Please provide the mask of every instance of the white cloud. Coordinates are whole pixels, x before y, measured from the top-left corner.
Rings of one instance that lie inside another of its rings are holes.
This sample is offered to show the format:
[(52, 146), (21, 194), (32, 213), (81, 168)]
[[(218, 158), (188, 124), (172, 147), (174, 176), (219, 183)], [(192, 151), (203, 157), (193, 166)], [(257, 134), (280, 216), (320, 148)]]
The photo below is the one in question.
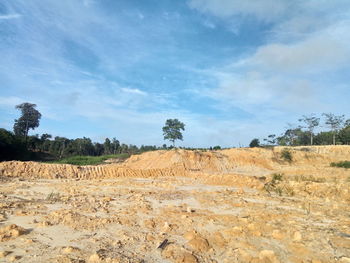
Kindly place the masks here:
[(22, 98), (14, 96), (9, 96), (7, 97), (4, 96), (0, 97), (0, 107), (13, 107), (13, 108), (17, 105), (24, 102), (24, 100)]
[(216, 27), (216, 25), (210, 21), (209, 20), (205, 20), (203, 23), (204, 26), (211, 29), (215, 29)]
[(121, 88), (122, 91), (128, 93), (142, 95), (144, 96), (148, 94), (147, 93), (136, 88)]
[(331, 89), (334, 94), (341, 90), (342, 83), (334, 75), (350, 67), (350, 13), (350, 2), (342, 0), (330, 1), (270, 1), (191, 0), (189, 3), (192, 8), (223, 18), (228, 25), (236, 21), (238, 16), (240, 21), (249, 15), (261, 21), (267, 21), (271, 23), (271, 27), (266, 36), (265, 44), (256, 47), (254, 51), (237, 61), (237, 58), (232, 58), (233, 63), (203, 71), (202, 73), (217, 80), (217, 88), (206, 90), (205, 95), (217, 99), (222, 103), (239, 107), (259, 118), (272, 119), (276, 112), (285, 113), (291, 116), (296, 113), (304, 113), (310, 111), (323, 111), (335, 109), (339, 110), (340, 105), (344, 105), (344, 99), (340, 98), (336, 105), (331, 99)]
[(7, 20), (20, 18), (22, 16), (19, 14), (9, 14), (7, 15), (0, 15), (0, 20)]
[(214, 15), (225, 18), (236, 15), (251, 15), (258, 18), (260, 20), (269, 21), (274, 20), (279, 18), (286, 12), (289, 5), (289, 1), (281, 0), (247, 0), (243, 1), (239, 0), (189, 0), (189, 6), (199, 10), (206, 13), (211, 13)]
[(319, 72), (336, 69), (340, 68), (348, 63), (350, 59), (350, 46), (348, 45), (350, 32), (350, 20), (337, 24), (333, 25), (330, 27), (306, 36), (303, 40), (291, 44), (273, 43), (259, 47), (256, 53), (250, 58), (250, 62), (272, 70), (280, 71)]

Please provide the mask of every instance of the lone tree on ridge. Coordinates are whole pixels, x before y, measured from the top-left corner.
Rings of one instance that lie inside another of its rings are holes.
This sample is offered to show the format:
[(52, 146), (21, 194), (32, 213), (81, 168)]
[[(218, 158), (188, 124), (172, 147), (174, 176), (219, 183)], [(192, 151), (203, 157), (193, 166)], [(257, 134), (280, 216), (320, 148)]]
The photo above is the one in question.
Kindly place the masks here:
[(320, 119), (320, 118), (314, 116), (314, 114), (309, 115), (311, 116), (307, 116), (303, 115), (301, 119), (299, 119), (299, 122), (304, 122), (306, 126), (301, 128), (306, 128), (310, 134), (310, 145), (313, 145), (314, 129), (319, 125)]
[(338, 132), (341, 128), (343, 124), (345, 119), (345, 115), (343, 115), (337, 116), (331, 113), (323, 113), (323, 116), (325, 116), (325, 124), (332, 130), (333, 136), (333, 145), (337, 144), (336, 143), (336, 136)]
[(162, 129), (163, 130), (164, 140), (168, 140), (172, 142), (174, 147), (175, 147), (175, 141), (178, 140), (183, 140), (183, 136), (182, 135), (181, 130), (184, 131), (185, 129), (185, 124), (181, 122), (177, 119), (167, 119), (165, 125)]
[(15, 119), (14, 127), (13, 127), (15, 135), (25, 137), (25, 141), (27, 142), (28, 133), (29, 129), (34, 129), (39, 126), (39, 121), (41, 117), (41, 113), (37, 110), (35, 109), (36, 105), (36, 104), (27, 103), (16, 105), (16, 109), (20, 110), (21, 112), (21, 116), (19, 119)]
[(260, 143), (259, 139), (255, 138), (250, 142), (249, 147), (253, 148), (256, 147), (260, 147)]

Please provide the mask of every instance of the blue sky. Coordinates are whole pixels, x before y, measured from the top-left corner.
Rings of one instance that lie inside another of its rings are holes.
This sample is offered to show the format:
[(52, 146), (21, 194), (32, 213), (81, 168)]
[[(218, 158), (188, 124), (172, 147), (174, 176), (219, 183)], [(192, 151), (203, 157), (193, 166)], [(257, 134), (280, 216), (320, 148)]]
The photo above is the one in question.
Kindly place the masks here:
[(346, 0), (178, 0), (4, 0), (0, 0), (0, 126), (12, 130), (13, 120), (20, 115), (13, 106), (23, 102), (36, 103), (43, 116), (40, 126), (31, 133), (45, 133), (73, 138), (86, 136), (100, 142), (106, 137), (115, 137), (124, 143), (160, 145), (164, 143), (161, 129), (167, 118), (178, 118), (186, 124), (183, 141), (178, 145), (201, 147), (219, 145), (227, 147), (247, 145), (253, 137), (263, 138), (272, 133), (280, 134), (290, 122), (297, 125), (297, 119), (304, 114), (328, 112), (350, 116), (350, 1)]

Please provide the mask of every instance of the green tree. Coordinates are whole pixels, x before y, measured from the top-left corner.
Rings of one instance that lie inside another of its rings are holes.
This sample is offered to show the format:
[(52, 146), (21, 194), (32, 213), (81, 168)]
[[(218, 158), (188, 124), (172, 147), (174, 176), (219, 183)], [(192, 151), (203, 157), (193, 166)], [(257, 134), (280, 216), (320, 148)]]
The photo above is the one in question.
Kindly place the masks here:
[(28, 149), (34, 151), (40, 150), (40, 147), (41, 141), (38, 134), (37, 134), (33, 136), (28, 136), (27, 145)]
[(259, 139), (255, 138), (250, 142), (249, 147), (253, 148), (254, 147), (260, 147), (260, 143)]
[(267, 142), (268, 145), (275, 145), (277, 141), (276, 135), (274, 134), (270, 134), (272, 135), (268, 135), (268, 138), (262, 139), (266, 142)]
[(177, 119), (167, 119), (165, 125), (162, 129), (163, 130), (164, 140), (168, 140), (172, 142), (174, 147), (175, 147), (175, 141), (178, 140), (183, 140), (183, 136), (181, 132), (181, 130), (184, 131), (185, 129), (185, 124), (181, 122)]
[(52, 135), (45, 133), (46, 134), (42, 134), (40, 137), (40, 140), (43, 141), (47, 140), (53, 137), (52, 136)]
[(15, 120), (14, 127), (14, 131), (15, 135), (25, 137), (25, 141), (27, 142), (28, 131), (31, 129), (35, 130), (34, 129), (39, 126), (39, 121), (41, 117), (41, 113), (37, 110), (35, 109), (36, 105), (36, 104), (27, 103), (23, 103), (18, 105), (15, 108), (21, 111), (21, 116), (20, 118)]
[(347, 119), (344, 123), (344, 127), (349, 127), (350, 125), (350, 119)]
[(104, 154), (109, 155), (107, 154), (111, 154), (111, 148), (112, 150), (111, 142), (109, 138), (106, 138), (104, 144), (103, 143), (104, 147)]
[(333, 145), (337, 144), (336, 143), (336, 136), (338, 132), (341, 128), (344, 122), (346, 116), (342, 115), (337, 116), (331, 113), (323, 113), (323, 116), (325, 116), (325, 124), (332, 130), (333, 134)]
[(22, 141), (18, 140), (18, 137), (14, 136), (11, 132), (6, 130), (2, 128), (0, 128), (0, 161), (18, 159), (16, 160), (20, 159), (20, 157), (26, 150)]
[(348, 144), (346, 145), (350, 144), (350, 126), (346, 126), (346, 127), (340, 130), (338, 134), (339, 141), (343, 144)]
[(305, 126), (300, 127), (302, 128), (306, 128), (310, 135), (310, 145), (313, 145), (314, 133), (314, 129), (319, 125), (320, 119), (320, 118), (314, 116), (314, 114), (309, 115), (311, 116), (307, 116), (303, 115), (301, 119), (299, 119), (299, 122), (304, 122)]
[(291, 146), (298, 145), (300, 136), (302, 133), (301, 129), (299, 128), (288, 128), (283, 135), (277, 138), (277, 140), (278, 144), (284, 146), (289, 145)]
[(321, 132), (316, 135), (315, 134), (314, 140), (314, 144), (319, 145), (331, 145), (333, 142), (333, 133), (330, 131), (324, 131), (326, 132)]
[(119, 140), (118, 140), (115, 138), (113, 138), (112, 141), (111, 146), (113, 149), (113, 154), (116, 154), (120, 146), (120, 144)]

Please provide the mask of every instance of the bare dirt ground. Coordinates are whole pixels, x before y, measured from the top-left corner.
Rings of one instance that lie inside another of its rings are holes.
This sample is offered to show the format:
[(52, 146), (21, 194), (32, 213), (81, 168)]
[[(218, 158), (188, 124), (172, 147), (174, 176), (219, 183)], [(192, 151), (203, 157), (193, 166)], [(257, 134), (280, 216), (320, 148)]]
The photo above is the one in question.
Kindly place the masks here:
[[(350, 262), (350, 173), (347, 169), (329, 167), (329, 161), (350, 157), (350, 147), (339, 150), (319, 149), (315, 152), (307, 152), (294, 149), (295, 162), (286, 164), (276, 158), (276, 153), (254, 151), (250, 152), (222, 152), (212, 153), (168, 152), (150, 153), (132, 158), (122, 165), (121, 176), (108, 170), (108, 166), (87, 169), (98, 169), (98, 173), (91, 178), (83, 178), (74, 172), (65, 179), (61, 168), (59, 177), (51, 166), (30, 163), (25, 168), (16, 162), (4, 163), (0, 167), (0, 262), (197, 262), (311, 262)], [(129, 175), (125, 175), (125, 169), (134, 169), (138, 167), (143, 170), (128, 170)]]

